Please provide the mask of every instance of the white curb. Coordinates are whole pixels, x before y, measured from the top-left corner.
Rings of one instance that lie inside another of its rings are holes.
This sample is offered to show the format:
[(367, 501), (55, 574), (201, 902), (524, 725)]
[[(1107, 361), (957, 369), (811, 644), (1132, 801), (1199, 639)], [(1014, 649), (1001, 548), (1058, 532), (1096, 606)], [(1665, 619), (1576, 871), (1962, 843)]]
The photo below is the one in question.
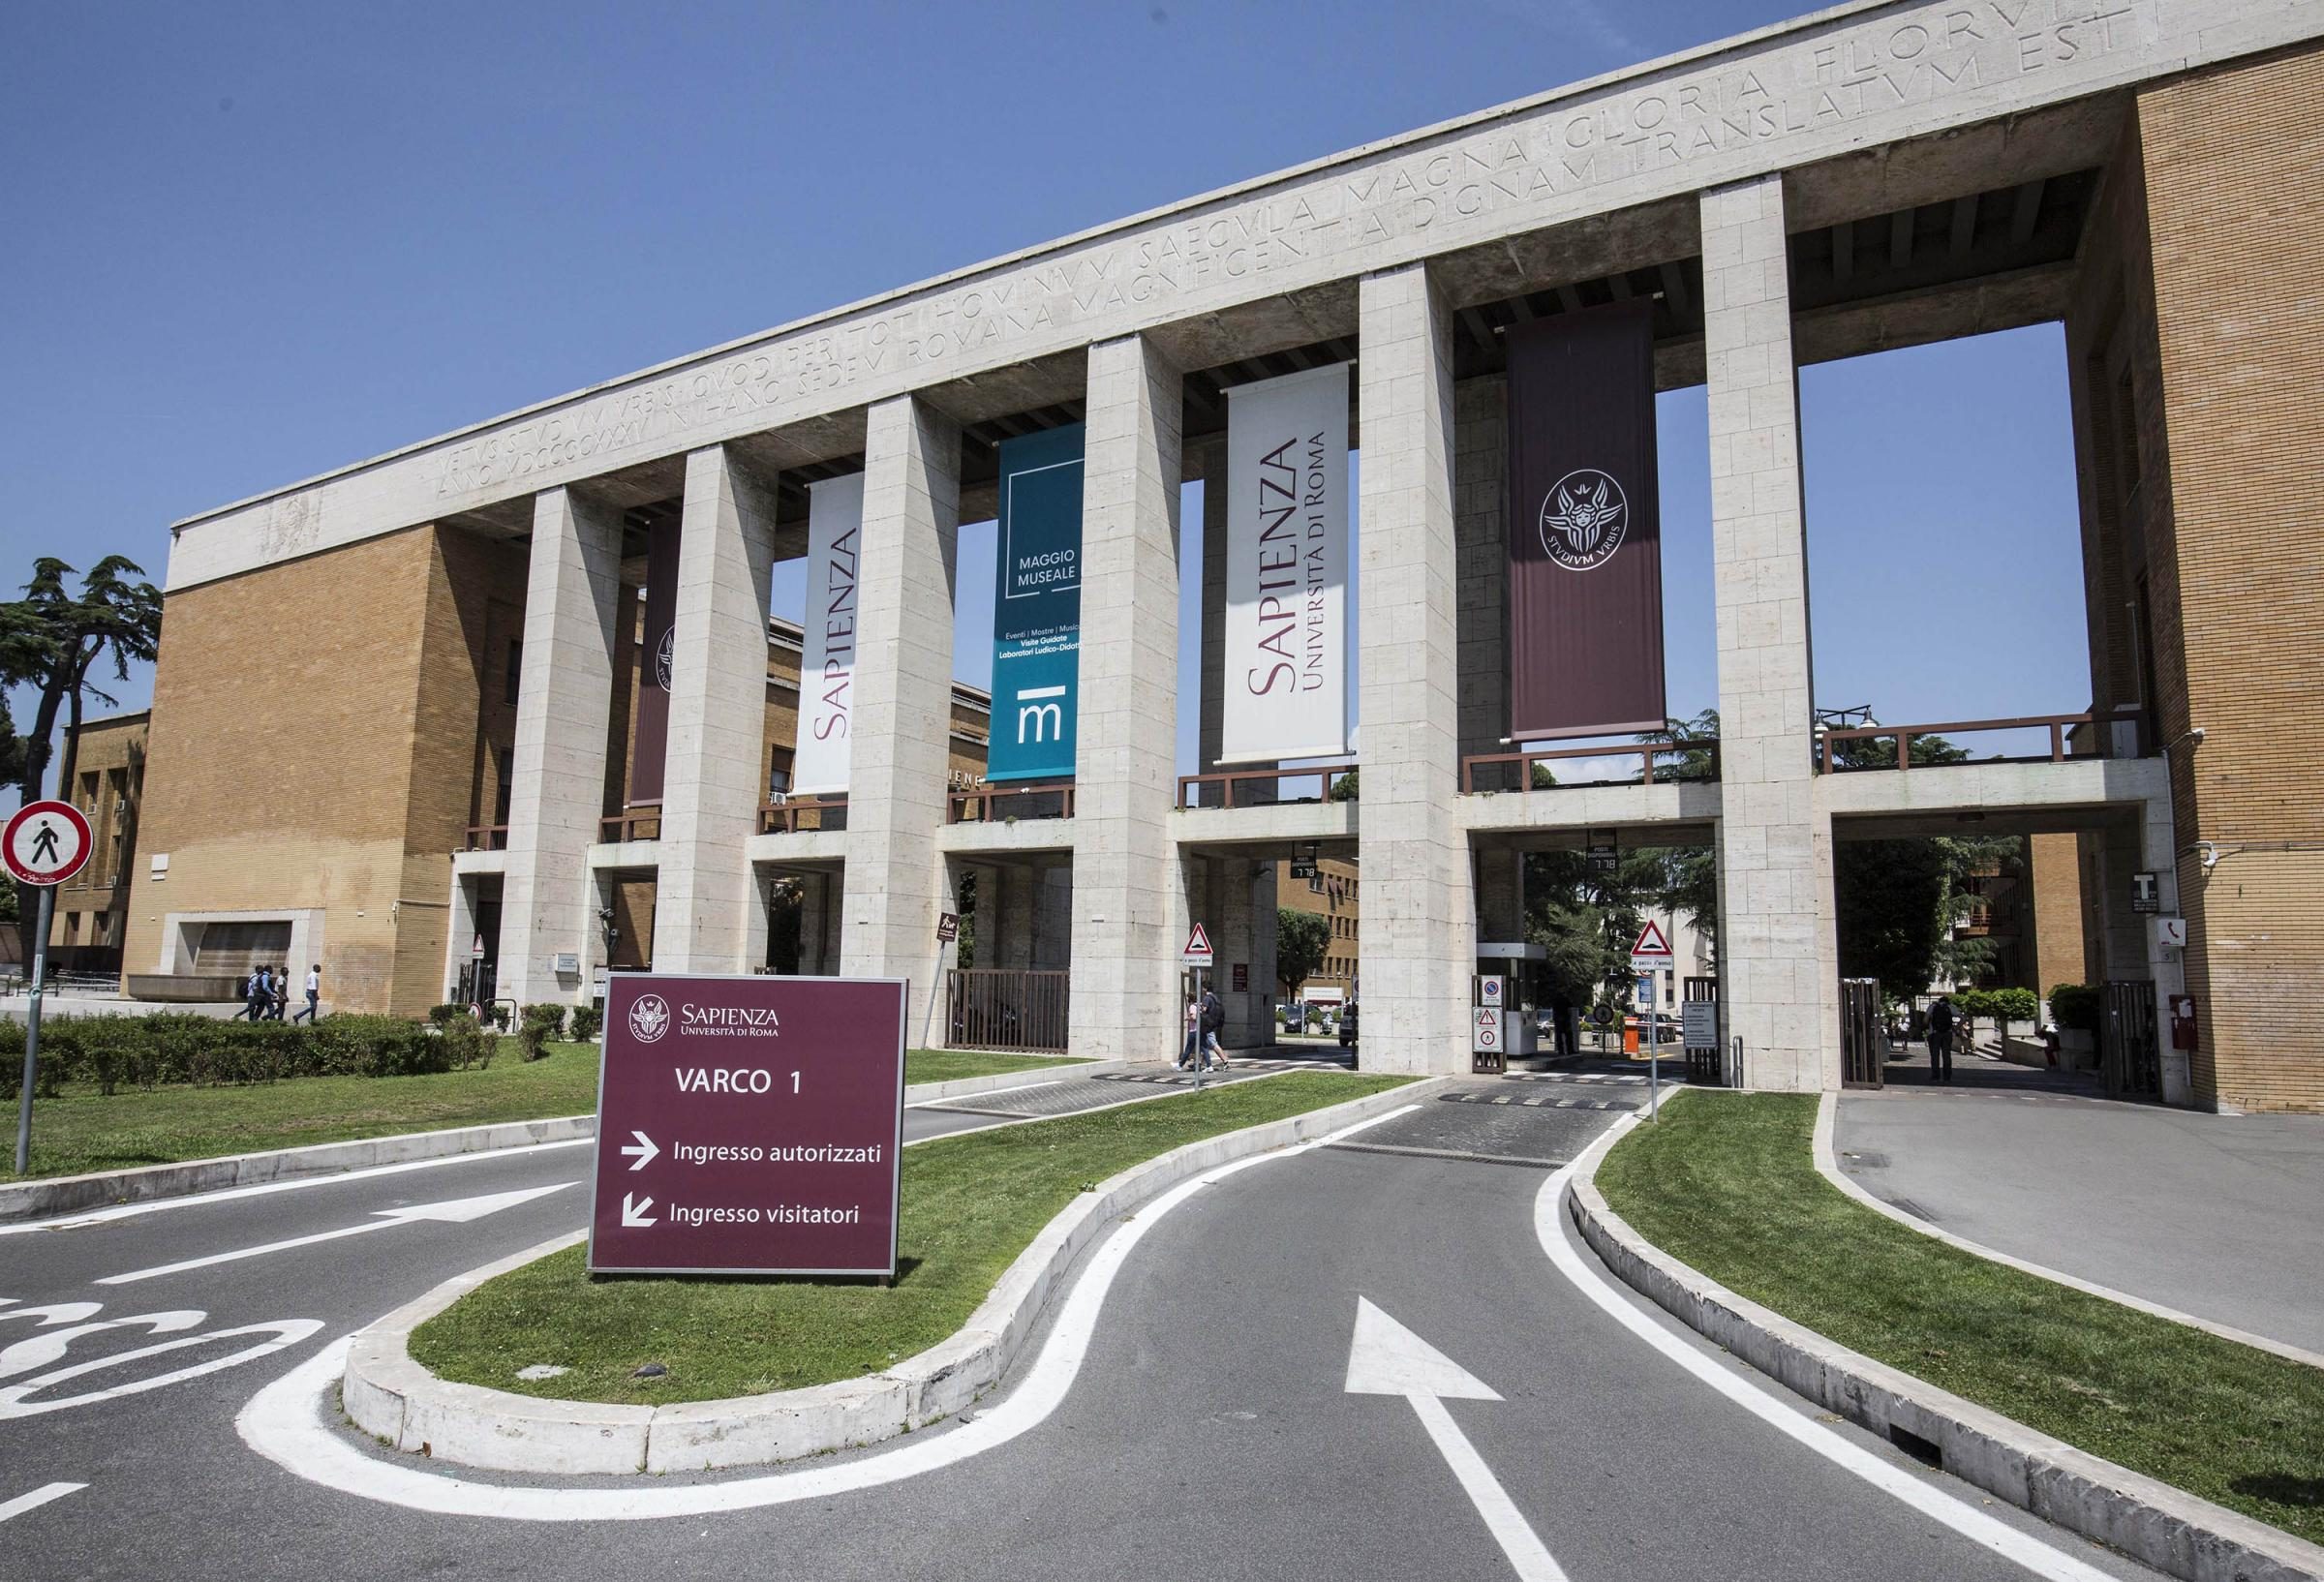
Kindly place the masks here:
[(358, 1333), (349, 1351), (342, 1405), (355, 1427), (400, 1449), (484, 1470), (563, 1475), (688, 1472), (760, 1464), (876, 1443), (963, 1411), (1005, 1374), (1041, 1321), (1074, 1261), (1112, 1223), (1179, 1183), (1225, 1163), (1310, 1140), (1410, 1104), (1447, 1081), (1438, 1078), (1189, 1144), (1131, 1168), (1080, 1196), (1038, 1233), (955, 1335), (879, 1374), (806, 1388), (721, 1400), (656, 1406), (602, 1405), (540, 1399), (443, 1381), (411, 1359), (411, 1332), (483, 1282), (581, 1240), (576, 1232), (450, 1280)]
[(1617, 1134), (1607, 1134), (1576, 1162), (1568, 1209), (1585, 1240), (1619, 1277), (1711, 1341), (1815, 1403), (1892, 1442), (1905, 1435), (1937, 1447), (1943, 1471), (2041, 1517), (2188, 1582), (2324, 1582), (2324, 1548), (2074, 1447), (1830, 1340), (1743, 1297), (1648, 1243), (1612, 1211), (1594, 1184), (1595, 1173)]

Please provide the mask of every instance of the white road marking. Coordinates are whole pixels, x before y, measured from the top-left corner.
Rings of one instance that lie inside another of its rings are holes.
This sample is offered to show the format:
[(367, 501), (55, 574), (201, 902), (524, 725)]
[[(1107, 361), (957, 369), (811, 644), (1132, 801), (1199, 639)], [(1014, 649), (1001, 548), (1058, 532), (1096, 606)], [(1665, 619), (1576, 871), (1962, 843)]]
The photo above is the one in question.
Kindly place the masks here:
[(0, 1522), (4, 1522), (87, 1486), (81, 1482), (50, 1482), (25, 1494), (0, 1504)]
[(1042, 1422), (1068, 1394), (1086, 1354), (1112, 1282), (1138, 1243), (1171, 1209), (1214, 1182), (1251, 1167), (1313, 1150), (1422, 1108), (1414, 1103), (1304, 1143), (1233, 1162), (1179, 1184), (1126, 1219), (1096, 1250), (1073, 1286), (1038, 1356), (1005, 1401), (950, 1429), (912, 1435), (892, 1449), (843, 1464), (822, 1464), (720, 1482), (677, 1487), (653, 1483), (616, 1487), (529, 1486), (474, 1482), (419, 1469), (410, 1457), (382, 1459), (367, 1454), (324, 1422), (324, 1404), (343, 1375), (349, 1340), (335, 1342), (256, 1394), (236, 1418), (237, 1432), (254, 1450), (304, 1479), (362, 1498), (440, 1513), (546, 1522), (662, 1519), (746, 1509), (831, 1496), (890, 1483), (949, 1466), (1009, 1442)]
[[(320, 1321), (301, 1319), (257, 1323), (167, 1341), (53, 1371), (0, 1389), (0, 1420), (32, 1415), (140, 1393), (256, 1359), (306, 1340), (322, 1327)], [(69, 1397), (32, 1402), (26, 1398), (64, 1382), (129, 1362), (237, 1336), (262, 1333), (274, 1338), (223, 1356), (125, 1384)]]
[(467, 1223), (568, 1187), (574, 1182), (559, 1182), (543, 1186), (434, 1203), (375, 1210), (373, 1219), (349, 1227), (229, 1251), (99, 1279), (93, 1283), (106, 1286), (129, 1284), (226, 1263), (249, 1259), (392, 1228), (417, 1221)]
[(508, 1148), (477, 1151), (241, 1187), (196, 1195), (122, 1204), (81, 1215), (0, 1225), (0, 1236), (77, 1229), (183, 1207), (206, 1205), (281, 1193), (331, 1186), (446, 1166), (505, 1160), (550, 1150), (588, 1146), (595, 1139), (587, 1137)]
[(1567, 1576), (1443, 1404), (1446, 1398), (1500, 1402), (1504, 1397), (1368, 1300), (1361, 1295), (1344, 1387), (1347, 1393), (1401, 1396), (1407, 1399), (1522, 1582), (1568, 1582)]
[(1922, 1476), (1890, 1463), (1766, 1393), (1654, 1323), (1586, 1263), (1567, 1234), (1563, 1200), (1569, 1183), (1595, 1164), (1640, 1117), (1624, 1115), (1582, 1156), (1551, 1175), (1537, 1194), (1534, 1219), (1538, 1239), (1557, 1270), (1610, 1317), (1704, 1384), (1790, 1439), (1993, 1553), (2053, 1582), (2114, 1582), (2107, 1573), (2044, 1541), (1997, 1519), (1942, 1490)]
[(60, 1361), (74, 1340), (86, 1335), (135, 1324), (147, 1326), (153, 1335), (184, 1331), (202, 1322), (207, 1316), (204, 1310), (171, 1310), (82, 1323), (43, 1333), (0, 1351), (0, 1379), (5, 1379)]

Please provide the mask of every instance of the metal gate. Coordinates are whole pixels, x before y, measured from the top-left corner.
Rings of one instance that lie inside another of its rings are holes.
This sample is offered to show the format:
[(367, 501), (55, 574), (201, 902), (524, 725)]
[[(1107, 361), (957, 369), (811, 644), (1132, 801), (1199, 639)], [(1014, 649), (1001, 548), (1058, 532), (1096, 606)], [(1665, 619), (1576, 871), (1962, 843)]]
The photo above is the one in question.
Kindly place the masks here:
[(2101, 1074), (2105, 1091), (2112, 1097), (2159, 1096), (2160, 1084), (2155, 985), (2148, 980), (2109, 981), (2103, 985), (2100, 1025)]
[(1840, 980), (1844, 1085), (1878, 1088), (1883, 1086), (1886, 1047), (1880, 981), (1872, 977)]
[(1068, 973), (1055, 970), (958, 969), (947, 971), (948, 1046), (963, 1049), (1061, 1052), (1066, 1049), (1068, 1018)]

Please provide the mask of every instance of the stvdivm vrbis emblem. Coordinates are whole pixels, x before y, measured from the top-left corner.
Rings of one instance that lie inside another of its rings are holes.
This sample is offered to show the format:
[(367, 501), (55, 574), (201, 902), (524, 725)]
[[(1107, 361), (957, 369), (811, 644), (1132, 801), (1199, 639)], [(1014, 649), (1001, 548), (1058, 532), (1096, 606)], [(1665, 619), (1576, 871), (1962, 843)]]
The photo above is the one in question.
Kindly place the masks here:
[(669, 1029), (671, 1014), (665, 1001), (659, 995), (646, 994), (634, 1001), (627, 1014), (630, 1032), (641, 1043), (655, 1043)]
[(675, 624), (665, 630), (658, 645), (656, 659), (655, 678), (659, 688), (666, 692), (671, 691), (674, 663), (674, 646)]
[(1563, 568), (1579, 571), (1593, 569), (1610, 560), (1625, 538), (1628, 522), (1626, 496), (1618, 482), (1608, 474), (1596, 469), (1577, 469), (1559, 480), (1543, 502), (1539, 530), (1545, 553)]

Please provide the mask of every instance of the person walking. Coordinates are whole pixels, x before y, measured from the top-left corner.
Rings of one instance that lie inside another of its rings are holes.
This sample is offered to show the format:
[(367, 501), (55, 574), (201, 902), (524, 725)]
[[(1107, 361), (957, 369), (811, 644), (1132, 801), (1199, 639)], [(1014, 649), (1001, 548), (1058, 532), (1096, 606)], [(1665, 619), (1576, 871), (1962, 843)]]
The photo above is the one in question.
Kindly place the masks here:
[(1219, 1037), (1224, 1025), (1223, 1004), (1213, 989), (1206, 986), (1200, 1001), (1200, 1024), (1211, 1069), (1225, 1069), (1229, 1063), (1224, 1055)]
[(278, 1022), (284, 1021), (288, 1001), (288, 982), (287, 965), (279, 963), (272, 969), (270, 983), (270, 1001), (267, 1012), (267, 1019)]
[(254, 964), (245, 984), (245, 1011), (242, 1017), (234, 1019), (246, 1019), (254, 1023), (261, 1020), (270, 996), (265, 966)]
[(305, 978), (304, 985), (305, 1008), (291, 1019), (292, 1024), (305, 1019), (311, 1026), (317, 1019), (319, 1006), (320, 985), (320, 963), (313, 963)]
[(1948, 999), (1941, 993), (1927, 1011), (1927, 1045), (1931, 1057), (1931, 1081), (1950, 1083), (1952, 1080), (1952, 1044), (1955, 1025), (1955, 1012)]
[(1186, 1070), (1199, 1055), (1201, 1039), (1201, 1005), (1199, 997), (1189, 997), (1183, 1017), (1184, 1028), (1180, 1050), (1175, 1064), (1177, 1070)]

